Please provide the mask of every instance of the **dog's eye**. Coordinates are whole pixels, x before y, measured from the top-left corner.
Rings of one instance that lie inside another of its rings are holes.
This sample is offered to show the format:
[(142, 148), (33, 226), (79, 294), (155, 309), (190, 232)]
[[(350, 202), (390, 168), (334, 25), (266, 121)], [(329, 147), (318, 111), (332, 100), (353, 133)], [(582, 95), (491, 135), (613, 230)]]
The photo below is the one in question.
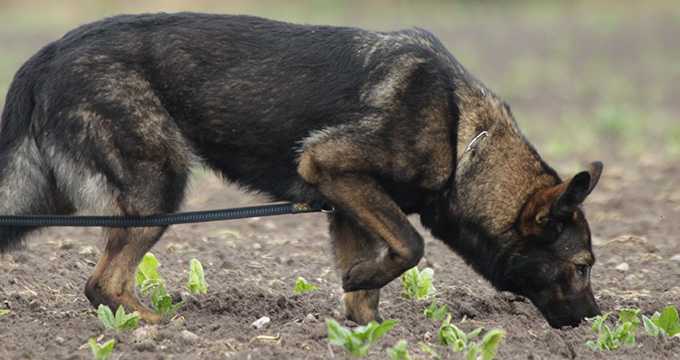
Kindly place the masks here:
[(584, 278), (588, 277), (589, 273), (590, 267), (586, 265), (577, 265), (576, 268), (576, 273), (579, 277)]

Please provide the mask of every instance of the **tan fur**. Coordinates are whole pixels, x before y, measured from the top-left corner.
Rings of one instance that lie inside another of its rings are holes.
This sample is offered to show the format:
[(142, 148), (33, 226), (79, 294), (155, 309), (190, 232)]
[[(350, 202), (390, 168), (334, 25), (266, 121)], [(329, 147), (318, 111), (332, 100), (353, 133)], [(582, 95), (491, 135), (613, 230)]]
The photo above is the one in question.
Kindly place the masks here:
[[(343, 274), (349, 271), (354, 263), (363, 258), (368, 258), (379, 256), (385, 247), (360, 228), (355, 222), (343, 215), (339, 214), (334, 214), (329, 216), (330, 224), (330, 230), (336, 262), (339, 271)], [(364, 324), (374, 320), (379, 321), (380, 317), (378, 309), (380, 289), (362, 290), (345, 293), (343, 297), (344, 308), (347, 318), (358, 323)]]
[(160, 322), (161, 317), (140, 303), (135, 294), (135, 274), (137, 265), (146, 252), (148, 252), (164, 232), (165, 228), (137, 228), (135, 229), (111, 229), (105, 232), (108, 239), (105, 251), (96, 266), (94, 272), (87, 281), (85, 293), (90, 301), (94, 306), (104, 304), (115, 310), (121, 304), (128, 312), (137, 311), (143, 320), (152, 323)]
[[(520, 210), (531, 194), (541, 189), (556, 185), (556, 179), (544, 171), (539, 157), (530, 147), (523, 137), (510, 113), (506, 110), (501, 101), (492, 94), (471, 90), (464, 93), (461, 110), (461, 119), (458, 126), (457, 152), (462, 155), (456, 176), (460, 212), (468, 218), (477, 218), (491, 234), (498, 234), (510, 227), (516, 221)], [(464, 154), (465, 147), (482, 131), (487, 131), (489, 135), (475, 146), (475, 150)]]
[(542, 216), (547, 216), (552, 205), (567, 188), (568, 183), (562, 183), (562, 184), (555, 186), (536, 192), (527, 202), (523, 209), (518, 222), (520, 231), (523, 236), (535, 236), (540, 235), (543, 230), (543, 225), (536, 220)]

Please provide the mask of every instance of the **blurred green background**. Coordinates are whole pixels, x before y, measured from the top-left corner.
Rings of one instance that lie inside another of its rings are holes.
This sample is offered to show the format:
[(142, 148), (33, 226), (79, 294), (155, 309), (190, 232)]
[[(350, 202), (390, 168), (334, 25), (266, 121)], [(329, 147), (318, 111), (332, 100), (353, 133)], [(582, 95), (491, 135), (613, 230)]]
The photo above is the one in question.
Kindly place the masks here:
[(549, 161), (574, 162), (596, 158), (619, 161), (676, 161), (680, 156), (680, 4), (676, 1), (418, 1), (382, 0), (345, 1), (333, 0), (295, 1), (240, 0), (230, 1), (199, 0), (191, 1), (156, 0), (148, 1), (14, 1), (0, 0), (0, 103), (2, 103), (12, 77), (22, 62), (45, 44), (77, 25), (119, 13), (193, 11), (256, 15), (293, 22), (357, 26), (377, 30), (389, 30), (417, 26), (433, 31), (469, 70), (510, 103), (522, 129)]

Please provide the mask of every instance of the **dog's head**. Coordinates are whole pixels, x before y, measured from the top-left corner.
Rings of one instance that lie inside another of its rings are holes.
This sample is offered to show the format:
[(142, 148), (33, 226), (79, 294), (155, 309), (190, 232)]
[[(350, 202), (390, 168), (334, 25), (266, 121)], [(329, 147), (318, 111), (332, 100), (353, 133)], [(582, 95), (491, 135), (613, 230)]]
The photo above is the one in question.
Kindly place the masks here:
[(591, 165), (589, 170), (578, 173), (568, 181), (537, 192), (530, 197), (520, 213), (515, 230), (521, 238), (507, 257), (499, 287), (528, 297), (542, 313), (552, 327), (577, 326), (584, 318), (596, 316), (601, 313), (592, 293), (590, 282), (590, 272), (595, 260), (592, 250), (589, 225), (580, 206), (596, 185), (602, 171), (602, 163), (596, 162)]
[(490, 281), (497, 289), (510, 291), (527, 297), (534, 303), (553, 327), (577, 325), (585, 318), (595, 316), (600, 312), (591, 290), (590, 271), (595, 259), (592, 251), (590, 230), (581, 205), (597, 184), (603, 169), (602, 162), (592, 163), (589, 169), (578, 173), (567, 181), (562, 181), (556, 172), (546, 164), (521, 133), (508, 106), (492, 96), (485, 96), (477, 107), (469, 105), (458, 125), (458, 137), (462, 140), (457, 143), (458, 160), (449, 185), (427, 197), (420, 212), (422, 224), (460, 255), (478, 272)]

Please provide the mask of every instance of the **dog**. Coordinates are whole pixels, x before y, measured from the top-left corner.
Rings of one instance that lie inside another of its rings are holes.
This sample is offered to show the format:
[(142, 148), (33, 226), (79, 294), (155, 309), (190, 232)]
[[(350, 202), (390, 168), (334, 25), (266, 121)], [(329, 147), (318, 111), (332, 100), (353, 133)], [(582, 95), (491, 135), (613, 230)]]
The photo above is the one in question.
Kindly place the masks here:
[[(379, 289), (419, 262), (424, 253), (423, 239), (406, 217), (417, 213), (425, 227), (461, 256), (495, 287), (528, 297), (553, 327), (572, 326), (600, 312), (590, 286), (590, 270), (594, 262), (589, 226), (580, 206), (600, 179), (602, 164), (598, 161), (564, 182), (520, 132), (508, 105), (463, 68), (435, 36), (422, 29), (380, 33), (347, 27), (299, 25), (253, 17), (179, 13), (117, 16), (81, 26), (41, 49), (18, 70), (9, 90), (0, 126), (0, 213), (6, 215), (79, 213), (129, 216), (176, 212), (182, 203), (191, 167), (198, 162), (229, 180), (282, 201), (331, 204), (337, 209), (329, 218), (332, 247), (342, 281), (346, 317), (360, 324), (379, 319)], [(84, 290), (92, 305), (125, 306), (150, 323), (162, 320), (138, 301), (133, 290), (136, 265), (167, 228), (105, 228), (106, 248)], [(4, 252), (17, 247), (33, 228), (1, 227), (0, 248)]]

